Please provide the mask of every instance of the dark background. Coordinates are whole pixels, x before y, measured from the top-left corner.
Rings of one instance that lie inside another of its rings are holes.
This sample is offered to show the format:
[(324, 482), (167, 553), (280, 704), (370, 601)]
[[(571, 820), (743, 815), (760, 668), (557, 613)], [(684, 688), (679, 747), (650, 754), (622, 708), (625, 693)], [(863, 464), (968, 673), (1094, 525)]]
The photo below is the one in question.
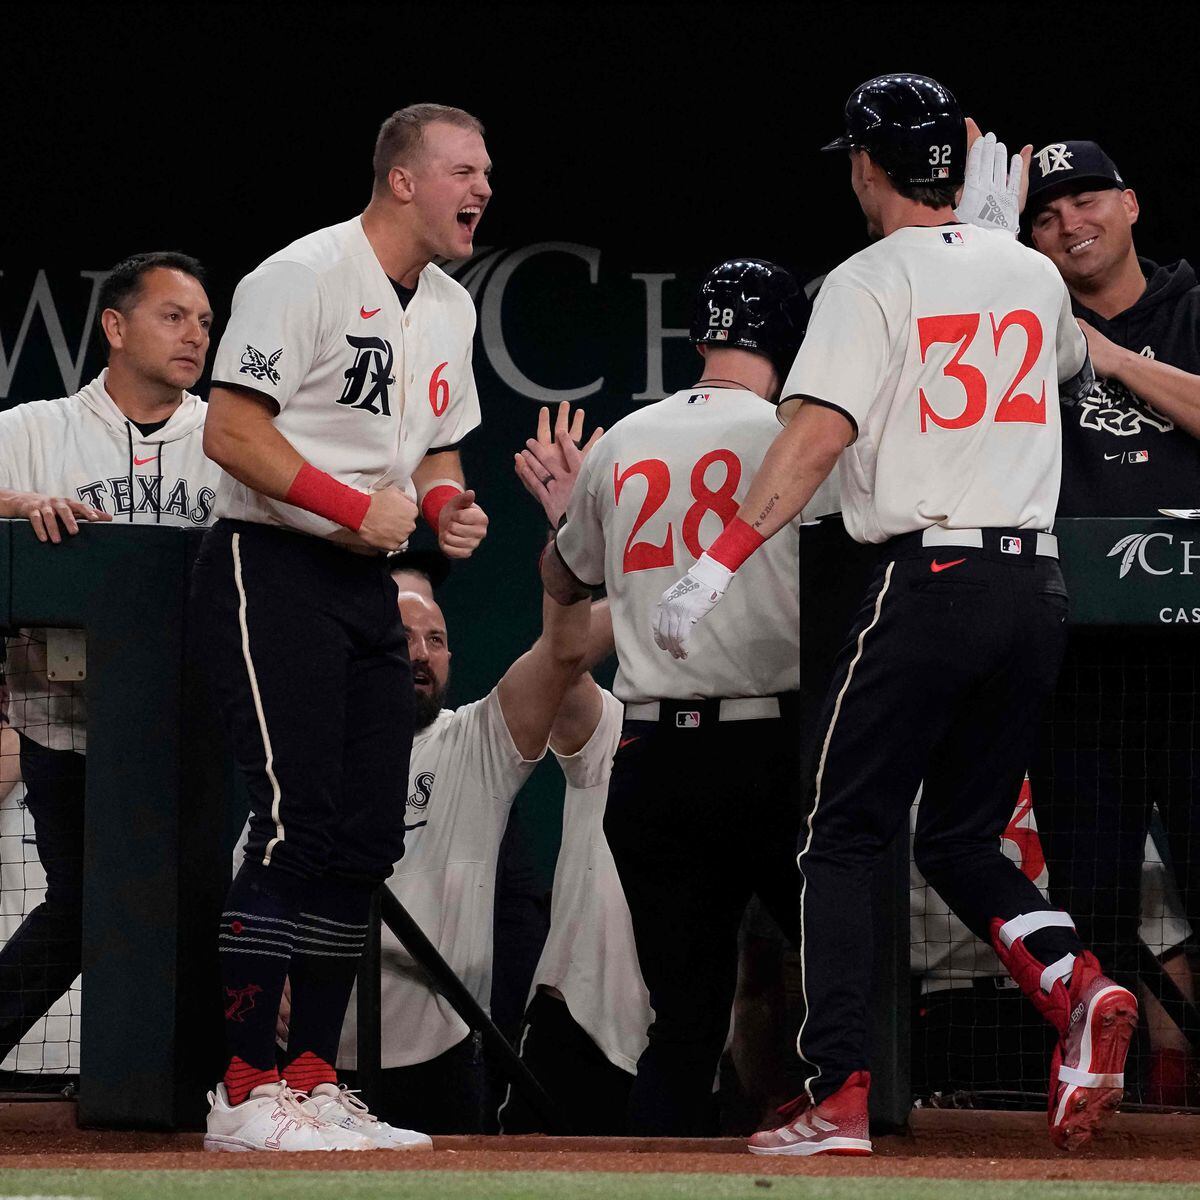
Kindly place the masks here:
[[(560, 389), (605, 377), (588, 414), (608, 425), (647, 387), (647, 285), (633, 273), (661, 274), (664, 325), (686, 326), (692, 290), (707, 266), (738, 253), (774, 258), (809, 276), (826, 271), (864, 241), (843, 158), (815, 152), (840, 130), (841, 105), (855, 84), (881, 71), (910, 70), (934, 75), (956, 92), (965, 109), (1012, 145), (1094, 136), (1111, 153), (1143, 203), (1140, 252), (1168, 260), (1193, 253), (1195, 222), (1198, 15), (1191, 5), (993, 4), (716, 5), (224, 4), (7, 7), (0, 78), (0, 405), (69, 392), (44, 307), (29, 307), (42, 271), (63, 345), (78, 355), (94, 273), (134, 251), (178, 247), (207, 263), (219, 330), (236, 279), (293, 238), (355, 214), (368, 200), (372, 144), (381, 119), (408, 102), (432, 100), (466, 107), (487, 125), (495, 190), (476, 247), (511, 250), (556, 240), (598, 250), (594, 284), (582, 260), (550, 251), (516, 269), (495, 334), (527, 375)], [(542, 521), (511, 476), (511, 453), (533, 427), (537, 401), (503, 383), (482, 345), (476, 349), (485, 428), (465, 450), (468, 472), (493, 520), (491, 539), (445, 587), (458, 703), (482, 694), (536, 633), (539, 612), (533, 563)], [(696, 363), (683, 338), (663, 348), (663, 381), (668, 390), (691, 383)], [(549, 829), (554, 785), (545, 778), (532, 800), (534, 824)], [(75, 373), (86, 382), (101, 365), (93, 347)]]

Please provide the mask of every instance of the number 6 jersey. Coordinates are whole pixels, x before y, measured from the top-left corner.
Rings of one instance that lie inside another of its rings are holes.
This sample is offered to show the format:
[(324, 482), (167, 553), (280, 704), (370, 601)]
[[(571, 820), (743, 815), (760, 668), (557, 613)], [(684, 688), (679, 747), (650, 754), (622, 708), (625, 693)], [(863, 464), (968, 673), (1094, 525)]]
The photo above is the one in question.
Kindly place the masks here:
[(842, 508), (847, 531), (858, 541), (875, 543), (929, 526), (1051, 529), (1057, 504), (1061, 469), (1060, 381), (1075, 378), (1087, 365), (1087, 342), (1072, 316), (1068, 291), (1051, 261), (1002, 234), (955, 224), (901, 228), (856, 254), (828, 275), (816, 300), (806, 336), (784, 386), (780, 414), (785, 420), (803, 398), (838, 409), (855, 425), (857, 438), (840, 459)]
[[(404, 306), (374, 253), (358, 218), (304, 236), (268, 259), (239, 283), (213, 368), (213, 385), (249, 389), (268, 397), (278, 409), (273, 424), (306, 460), (349, 486), (368, 492), (393, 484), (407, 489), (413, 471), (428, 451), (452, 448), (481, 421), (472, 367), (475, 310), (467, 291), (432, 263), (423, 268), (413, 298)], [(335, 540), (358, 541), (354, 535), (322, 517), (264, 496), (225, 474), (218, 490), (216, 516), (284, 526)]]
[[(566, 566), (586, 585), (607, 588), (619, 666), (613, 691), (625, 703), (657, 699), (764, 696), (799, 688), (799, 536), (795, 527), (779, 532), (746, 563), (722, 604), (692, 632), (694, 650), (686, 660), (674, 660), (655, 647), (648, 618), (662, 592), (706, 549), (735, 514), (779, 427), (773, 406), (752, 392), (702, 385), (647, 406), (620, 420), (602, 437), (586, 458), (556, 544)], [(836, 486), (831, 479), (821, 488), (795, 524), (837, 511)]]

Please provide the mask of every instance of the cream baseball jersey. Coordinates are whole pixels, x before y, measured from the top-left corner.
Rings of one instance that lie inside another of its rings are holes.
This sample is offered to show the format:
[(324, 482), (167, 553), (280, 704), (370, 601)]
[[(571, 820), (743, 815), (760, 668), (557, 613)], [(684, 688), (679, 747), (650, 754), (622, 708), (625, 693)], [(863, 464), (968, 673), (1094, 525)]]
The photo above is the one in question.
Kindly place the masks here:
[(588, 743), (573, 756), (555, 754), (566, 780), (562, 838), (553, 883), (550, 930), (533, 978), (530, 1000), (540, 984), (558, 989), (575, 1021), (614, 1065), (632, 1074), (647, 1043), (647, 1030), (654, 1016), (640, 971), (631, 920), (614, 860), (602, 830), (612, 762), (622, 731), (623, 705), (610, 693), (604, 690), (601, 717)]
[[(539, 760), (524, 760), (514, 744), (495, 689), (483, 699), (454, 710), (443, 710), (431, 725), (414, 736), (406, 798), (404, 855), (387, 884), (484, 1009), (489, 1007), (492, 975), (494, 896), (499, 849), (513, 800)], [(429, 1061), (462, 1041), (470, 1032), (448, 1002), (430, 988), (425, 973), (386, 928), (382, 936), (382, 1067), (391, 1068)], [(356, 1063), (356, 1005), (352, 999), (344, 1025), (338, 1065), (351, 1069)]]
[[(758, 696), (794, 690), (799, 686), (799, 538), (795, 527), (781, 532), (747, 562), (721, 606), (694, 629), (688, 659), (672, 660), (655, 647), (648, 618), (664, 589), (701, 555), (732, 518), (778, 429), (773, 406), (752, 392), (702, 385), (642, 408), (617, 422), (588, 453), (556, 543), (565, 564), (584, 584), (607, 587), (619, 665), (613, 691), (625, 703), (662, 698)], [(797, 522), (837, 511), (836, 482), (824, 484)]]
[(840, 460), (842, 509), (847, 530), (857, 541), (875, 543), (929, 526), (1051, 529), (1057, 503), (1062, 462), (1058, 383), (1076, 376), (1087, 362), (1086, 341), (1072, 316), (1068, 291), (1050, 261), (1006, 236), (965, 225), (901, 228), (850, 258), (827, 276), (816, 301), (806, 337), (784, 385), (780, 417), (785, 420), (803, 398), (840, 409), (854, 425), (856, 437)]
[[(180, 405), (162, 427), (146, 435), (128, 421), (106, 390), (107, 369), (71, 397), (20, 404), (0, 414), (0, 487), (79, 500), (111, 515), (115, 523), (158, 524), (197, 528), (211, 524), (221, 469), (203, 453), (202, 440), (207, 405), (195, 395), (184, 393)], [(48, 678), (47, 663), (64, 631), (46, 628), (23, 630), (9, 641), (6, 668), (13, 725), (35, 741), (54, 750), (86, 750), (86, 710), (81, 686)]]
[[(432, 263), (422, 269), (414, 298), (404, 307), (369, 244), (358, 217), (301, 238), (267, 260), (238, 284), (230, 317), (214, 362), (213, 385), (247, 388), (269, 397), (279, 409), (273, 423), (306, 460), (345, 484), (368, 492), (393, 484), (406, 489), (413, 471), (428, 451), (455, 447), (481, 420), (472, 369), (473, 305), (466, 290)], [(268, 498), (225, 475), (217, 498), (217, 516), (278, 525), (338, 540), (355, 540), (350, 532), (305, 510)]]

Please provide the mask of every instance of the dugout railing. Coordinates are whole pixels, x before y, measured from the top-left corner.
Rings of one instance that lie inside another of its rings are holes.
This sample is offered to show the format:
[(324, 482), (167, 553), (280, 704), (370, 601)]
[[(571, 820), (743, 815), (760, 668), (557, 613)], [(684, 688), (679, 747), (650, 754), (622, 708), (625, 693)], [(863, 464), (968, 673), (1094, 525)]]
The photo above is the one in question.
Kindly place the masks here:
[[(215, 937), (228, 871), (224, 834), (233, 789), (218, 719), (200, 692), (188, 648), (188, 577), (201, 534), (164, 527), (93, 525), (60, 545), (41, 544), (24, 521), (0, 521), (0, 627), (54, 626), (87, 631), (88, 772), (86, 793), (83, 952), (85, 999), (82, 1013), (79, 1118), (87, 1127), (199, 1128), (221, 1053)], [(1060, 555), (1072, 598), (1072, 623), (1087, 626), (1171, 626), (1182, 636), (1200, 636), (1200, 526), (1171, 519), (1101, 519), (1059, 521)], [(900, 837), (878, 875), (873, 1113), (880, 1126), (903, 1126), (909, 1109), (909, 956), (907, 844)], [(868, 568), (870, 553), (847, 542), (837, 522), (806, 530), (801, 583), (803, 677), (815, 703)]]

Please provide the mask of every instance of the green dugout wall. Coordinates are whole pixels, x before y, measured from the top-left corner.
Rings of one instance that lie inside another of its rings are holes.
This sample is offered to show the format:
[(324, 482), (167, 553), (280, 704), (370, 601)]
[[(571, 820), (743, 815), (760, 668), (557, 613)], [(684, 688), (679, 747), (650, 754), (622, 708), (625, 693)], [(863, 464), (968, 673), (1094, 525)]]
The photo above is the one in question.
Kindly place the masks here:
[[(155, 1129), (199, 1127), (221, 1056), (215, 933), (229, 868), (221, 837), (232, 792), (219, 722), (200, 695), (188, 650), (187, 577), (201, 534), (172, 528), (93, 525), (60, 545), (40, 544), (26, 522), (0, 521), (0, 625), (79, 627), (88, 631), (86, 688), (89, 726), (85, 851), (84, 988), (79, 1115), (83, 1125)], [(1060, 548), (1076, 625), (1177, 626), (1180, 637), (1200, 635), (1200, 525), (1174, 520), (1098, 519), (1059, 522)], [(877, 882), (879, 1001), (875, 1025), (875, 1117), (881, 1124), (902, 1125), (908, 1110), (908, 875), (906, 842), (900, 838)], [(804, 531), (801, 588), (804, 676), (814, 704), (869, 562), (834, 523)], [(523, 586), (508, 573), (498, 584), (505, 611), (480, 615), (481, 594), (464, 579), (452, 583), (445, 603), (457, 652), (474, 650), (500, 670), (527, 645), (537, 609), (533, 568)], [(455, 695), (459, 703), (493, 685), (493, 677)]]

